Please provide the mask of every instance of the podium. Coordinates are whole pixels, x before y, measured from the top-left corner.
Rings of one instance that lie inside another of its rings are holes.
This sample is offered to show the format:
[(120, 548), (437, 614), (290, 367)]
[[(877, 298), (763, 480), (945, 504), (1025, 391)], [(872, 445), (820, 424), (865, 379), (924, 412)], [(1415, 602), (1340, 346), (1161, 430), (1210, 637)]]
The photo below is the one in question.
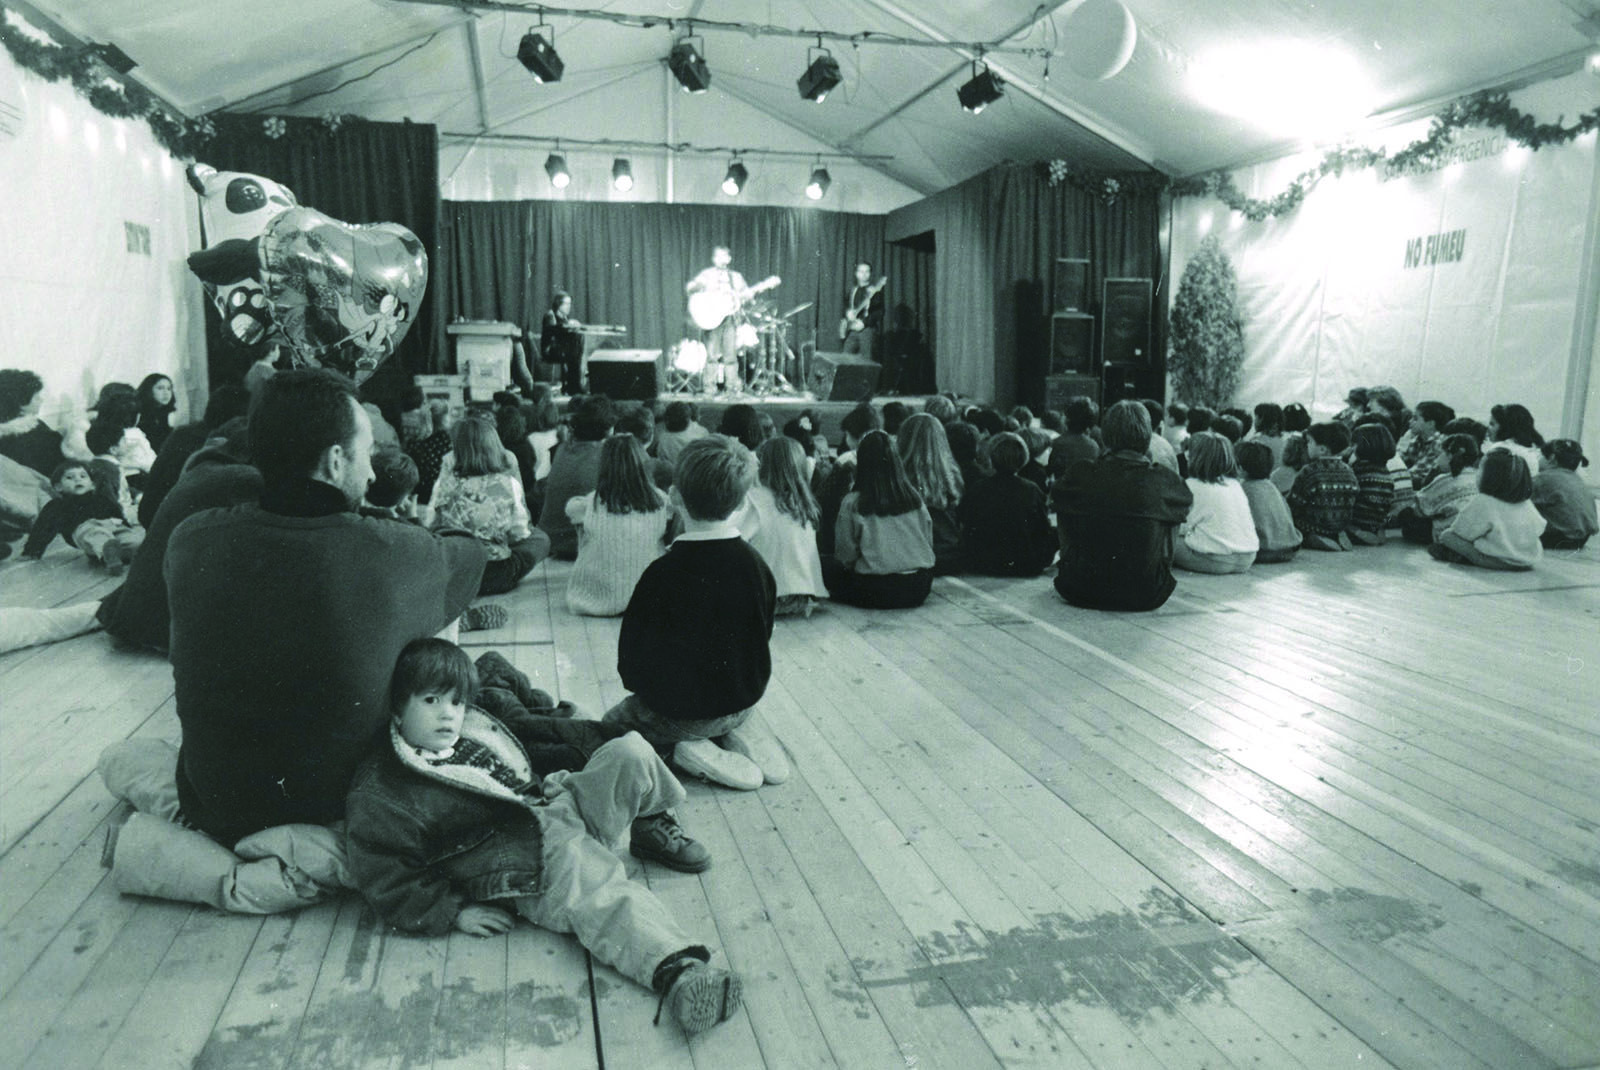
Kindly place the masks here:
[(462, 320), (447, 325), (447, 331), (455, 340), (456, 369), (464, 378), (467, 401), (490, 401), (495, 392), (504, 390), (511, 379), (512, 342), (522, 336), (522, 330), (510, 322)]

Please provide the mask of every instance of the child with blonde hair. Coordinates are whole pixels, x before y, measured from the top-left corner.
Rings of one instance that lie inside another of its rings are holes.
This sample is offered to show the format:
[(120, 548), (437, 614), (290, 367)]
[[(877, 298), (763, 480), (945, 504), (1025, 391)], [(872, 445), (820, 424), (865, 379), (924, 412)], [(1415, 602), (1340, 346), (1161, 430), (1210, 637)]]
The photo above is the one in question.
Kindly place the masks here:
[(819, 600), (827, 596), (816, 538), (820, 510), (805, 473), (805, 452), (800, 443), (786, 435), (766, 440), (757, 451), (758, 479), (734, 521), (744, 539), (760, 554), (774, 574), (777, 596), (775, 615), (810, 615)]
[(936, 574), (949, 574), (960, 571), (964, 559), (958, 510), (965, 487), (963, 477), (950, 449), (945, 428), (936, 418), (925, 413), (916, 413), (907, 417), (894, 437), (907, 480), (920, 496), (927, 507), (933, 524), (934, 570)]
[(566, 502), (566, 514), (578, 531), (578, 555), (568, 583), (567, 606), (573, 613), (595, 616), (618, 616), (626, 609), (638, 579), (652, 562), (662, 555), (676, 530), (676, 513), (667, 497), (652, 481), (644, 448), (632, 434), (617, 434), (603, 441), (595, 491)]
[(1231, 442), (1221, 433), (1208, 430), (1195, 433), (1186, 442), (1189, 476), (1186, 483), (1194, 499), (1187, 517), (1179, 526), (1173, 564), (1190, 571), (1218, 574), (1245, 572), (1253, 562), (1260, 547), (1250, 504), (1238, 480)]

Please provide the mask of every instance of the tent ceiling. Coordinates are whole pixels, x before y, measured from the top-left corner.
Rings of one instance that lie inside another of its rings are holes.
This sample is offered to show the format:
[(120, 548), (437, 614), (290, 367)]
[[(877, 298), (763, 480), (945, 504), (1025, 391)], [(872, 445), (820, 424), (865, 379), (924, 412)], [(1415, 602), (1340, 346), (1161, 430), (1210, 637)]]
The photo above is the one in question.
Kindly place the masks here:
[[(958, 109), (954, 89), (969, 76), (968, 59), (956, 49), (829, 43), (844, 72), (844, 84), (819, 105), (800, 100), (794, 82), (806, 63), (806, 40), (699, 29), (714, 80), (710, 93), (662, 102), (672, 84), (663, 63), (673, 32), (560, 16), (548, 18), (567, 72), (558, 84), (538, 86), (515, 59), (516, 43), (537, 17), (388, 0), (161, 0), (41, 0), (37, 8), (83, 38), (113, 42), (137, 60), (143, 82), (191, 114), (226, 108), (314, 115), (330, 111), (435, 123), (442, 131), (538, 137), (609, 138), (752, 149), (786, 149), (770, 135), (719, 121), (719, 102), (731, 97), (804, 137), (847, 153), (891, 156), (882, 171), (924, 194), (947, 187), (1002, 160), (1064, 158), (1087, 168), (1121, 170), (1150, 166), (1181, 175), (1304, 147), (1202, 105), (1188, 86), (1189, 67), (1214, 46), (1245, 44), (1266, 54), (1290, 41), (1337, 48), (1354, 60), (1372, 87), (1375, 115), (1400, 111), (1527, 75), (1562, 73), (1592, 42), (1597, 0), (1123, 0), (1138, 22), (1139, 41), (1127, 68), (1106, 82), (1085, 80), (1058, 56), (1045, 82), (1042, 59), (1018, 55), (992, 56), (991, 62), (1010, 76), (1005, 98), (974, 117)], [(724, 0), (618, 0), (604, 9), (676, 18), (689, 17), (969, 42), (1016, 34), (1012, 44), (1072, 49), (1071, 18), (1082, 0), (1046, 5), (1055, 26), (1034, 21), (1034, 0), (772, 0), (760, 5)]]

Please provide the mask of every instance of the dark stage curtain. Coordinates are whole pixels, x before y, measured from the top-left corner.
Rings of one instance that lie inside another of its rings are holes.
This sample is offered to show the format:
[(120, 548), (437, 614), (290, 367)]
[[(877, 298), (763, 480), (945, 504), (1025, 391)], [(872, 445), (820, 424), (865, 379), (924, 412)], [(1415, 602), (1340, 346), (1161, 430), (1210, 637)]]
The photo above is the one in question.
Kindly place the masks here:
[[(396, 353), (367, 381), (362, 393), (373, 398), (391, 398), (415, 374), (446, 370), (435, 327), (436, 295), (443, 283), (437, 240), (439, 207), (438, 144), (436, 127), (427, 124), (348, 121), (332, 132), (321, 120), (289, 118), (284, 136), (267, 138), (261, 117), (223, 116), (218, 120), (218, 134), (205, 151), (202, 161), (218, 169), (263, 175), (290, 187), (301, 204), (351, 224), (394, 222), (409, 228), (422, 241), (429, 254), (429, 284), (417, 318)], [(213, 341), (213, 381), (218, 379), (216, 345)]]
[(1087, 258), (1091, 263), (1091, 308), (1097, 315), (1105, 277), (1147, 277), (1153, 280), (1151, 365), (1138, 384), (1145, 395), (1158, 396), (1164, 375), (1166, 285), (1160, 242), (1161, 198), (1155, 191), (1126, 189), (1108, 203), (1100, 193), (1064, 183), (1051, 187), (1039, 166), (1008, 163), (889, 216), (889, 233), (932, 231), (935, 241), (938, 382), (941, 388), (1007, 404), (1040, 392), (1049, 343), (1049, 286), (1056, 256)]
[(491, 202), (446, 202), (442, 203), (440, 262), (441, 325), (456, 318), (506, 320), (536, 331), (553, 292), (561, 288), (573, 294), (574, 314), (583, 322), (622, 324), (630, 331), (623, 348), (668, 348), (681, 338), (698, 336), (686, 319), (685, 284), (710, 261), (713, 246), (726, 244), (733, 253), (733, 265), (752, 285), (775, 273), (783, 284), (765, 296), (779, 313), (809, 301), (813, 306), (793, 318), (788, 341), (797, 353), (805, 343), (833, 350), (856, 261), (884, 264), (884, 217), (789, 208), (539, 201)]

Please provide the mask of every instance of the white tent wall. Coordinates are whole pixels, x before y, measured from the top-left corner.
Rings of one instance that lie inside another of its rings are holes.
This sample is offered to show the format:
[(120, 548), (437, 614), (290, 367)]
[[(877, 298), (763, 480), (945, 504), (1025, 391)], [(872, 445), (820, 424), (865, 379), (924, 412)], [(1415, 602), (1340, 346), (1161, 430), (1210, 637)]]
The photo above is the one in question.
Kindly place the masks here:
[[(1457, 136), (1461, 159), (1437, 170), (1388, 179), (1369, 169), (1323, 180), (1290, 215), (1253, 224), (1210, 197), (1179, 198), (1173, 206), (1171, 272), (1177, 281), (1204, 236), (1216, 233), (1238, 276), (1246, 351), (1238, 403), (1301, 401), (1322, 418), (1340, 409), (1348, 387), (1383, 383), (1395, 385), (1410, 403), (1432, 397), (1485, 420), (1491, 404), (1516, 401), (1528, 406), (1544, 434), (1575, 434), (1578, 407), (1567, 404), (1572, 363), (1597, 358), (1581, 326), (1595, 299), (1583, 264), (1597, 243), (1596, 140), (1592, 134), (1535, 152), (1518, 147), (1493, 130), (1475, 130)], [(1600, 80), (1581, 74), (1532, 86), (1513, 94), (1513, 104), (1545, 121), (1589, 110), (1600, 103)], [(1252, 167), (1233, 175), (1239, 188), (1252, 197), (1271, 197), (1321, 157), (1318, 152)], [(1395, 151), (1428, 132), (1423, 120), (1386, 130), (1373, 141)], [(1600, 411), (1589, 404), (1586, 437), (1593, 452)]]
[(79, 420), (105, 383), (118, 380), (135, 384), (152, 371), (169, 375), (177, 386), (178, 422), (203, 409), (206, 393), (204, 332), (200, 289), (184, 264), (190, 250), (198, 247), (195, 200), (179, 162), (160, 146), (142, 120), (117, 120), (99, 113), (67, 83), (50, 83), (21, 68), (0, 49), (0, 99), (21, 113), (7, 116), (10, 133), (0, 137), (0, 365), (35, 371), (46, 384), (42, 417), (61, 429)]

